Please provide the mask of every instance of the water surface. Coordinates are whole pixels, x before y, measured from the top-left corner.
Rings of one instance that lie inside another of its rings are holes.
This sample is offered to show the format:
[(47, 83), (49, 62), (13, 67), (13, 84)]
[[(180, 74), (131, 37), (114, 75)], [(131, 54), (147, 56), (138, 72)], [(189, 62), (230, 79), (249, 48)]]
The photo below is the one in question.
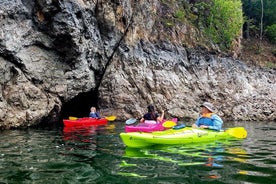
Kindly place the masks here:
[(261, 183), (259, 184), (276, 183), (276, 176), (275, 172), (276, 164), (276, 134), (275, 122), (238, 122), (227, 123), (226, 126), (244, 126), (248, 132), (248, 136), (245, 140), (217, 142), (205, 144), (182, 145), (172, 146), (157, 146), (149, 148), (139, 149), (131, 149), (124, 146), (118, 134), (124, 131), (124, 122), (111, 122), (105, 126), (92, 127), (77, 129), (63, 129), (62, 127), (53, 129), (31, 128), (24, 130), (6, 130), (0, 132), (0, 183), (82, 183), (164, 183), (247, 183)]

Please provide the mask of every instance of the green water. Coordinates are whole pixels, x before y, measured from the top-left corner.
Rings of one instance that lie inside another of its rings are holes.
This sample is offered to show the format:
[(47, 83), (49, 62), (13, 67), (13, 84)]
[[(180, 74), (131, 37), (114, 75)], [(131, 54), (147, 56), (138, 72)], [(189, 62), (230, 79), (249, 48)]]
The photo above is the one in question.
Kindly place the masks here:
[(162, 184), (181, 183), (259, 183), (268, 184), (276, 183), (276, 131), (275, 122), (269, 122), (265, 123), (257, 122), (235, 123), (227, 124), (227, 126), (244, 126), (248, 132), (248, 138), (240, 141), (224, 142), (219, 142), (206, 144), (202, 144), (170, 146), (162, 146), (143, 149), (129, 149), (124, 146), (119, 136), (120, 132), (124, 131), (124, 123), (120, 122), (111, 122), (106, 126), (92, 127), (84, 129), (79, 129), (71, 130), (59, 128), (53, 129), (46, 129), (8, 130), (0, 132), (0, 184), (5, 183), (19, 183), (34, 184), (60, 183), (64, 184), (69, 183), (129, 183), (133, 184), (140, 183)]

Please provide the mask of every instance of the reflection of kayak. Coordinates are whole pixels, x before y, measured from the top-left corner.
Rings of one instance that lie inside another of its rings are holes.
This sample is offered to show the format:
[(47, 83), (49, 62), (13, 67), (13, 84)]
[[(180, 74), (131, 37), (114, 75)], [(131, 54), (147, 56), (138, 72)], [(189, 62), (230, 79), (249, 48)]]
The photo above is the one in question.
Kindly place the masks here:
[[(69, 127), (64, 127), (63, 130), (63, 140), (79, 140), (85, 138), (83, 137), (88, 137), (94, 134), (96, 134), (97, 126), (71, 126)], [(86, 140), (82, 142), (91, 142)]]
[(89, 135), (94, 134), (97, 129), (97, 126), (72, 126), (70, 127), (64, 127), (63, 129), (63, 133), (74, 134), (81, 134), (86, 136)]
[(136, 132), (120, 133), (120, 136), (125, 145), (129, 147), (139, 148), (144, 147), (155, 145), (167, 145), (186, 144), (204, 142), (212, 141), (217, 140), (222, 140), (240, 138), (246, 138), (247, 134), (246, 130), (242, 127), (229, 128), (225, 131), (219, 131), (221, 132), (205, 129), (196, 129), (189, 127), (184, 128), (176, 130), (172, 129), (162, 131), (158, 131), (150, 133), (140, 132)]
[[(183, 160), (180, 160), (180, 161), (169, 156), (162, 156), (162, 154), (160, 154), (160, 155), (155, 152), (154, 153), (150, 153), (150, 150), (144, 149), (140, 149), (127, 147), (125, 151), (125, 153), (124, 157), (133, 158), (151, 158), (155, 160), (158, 160), (168, 162), (175, 163), (179, 165), (185, 166), (198, 165), (202, 165), (206, 163), (204, 162), (183, 162)], [(130, 165), (129, 163), (128, 165)]]
[[(161, 122), (160, 123), (155, 121), (146, 120), (144, 123), (140, 123), (136, 125), (131, 125), (125, 126), (125, 132), (145, 132), (162, 131), (166, 129), (164, 127), (163, 124), (166, 120), (164, 120)], [(177, 122), (177, 118), (174, 118), (170, 121)]]
[(84, 117), (86, 118), (79, 118), (75, 120), (65, 119), (63, 120), (64, 126), (68, 127), (73, 126), (83, 126), (100, 125), (104, 125), (108, 123), (108, 120), (104, 118), (99, 119)]

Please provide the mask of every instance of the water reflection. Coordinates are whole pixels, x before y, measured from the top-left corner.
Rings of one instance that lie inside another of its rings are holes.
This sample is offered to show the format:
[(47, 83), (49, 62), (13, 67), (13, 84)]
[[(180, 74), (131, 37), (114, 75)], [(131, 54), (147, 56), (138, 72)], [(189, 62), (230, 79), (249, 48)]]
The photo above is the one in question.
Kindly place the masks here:
[(244, 126), (248, 132), (248, 137), (242, 141), (219, 142), (215, 142), (211, 144), (202, 144), (155, 147), (140, 149), (126, 148), (119, 137), (119, 133), (124, 131), (124, 122), (113, 122), (105, 126), (92, 127), (85, 129), (65, 130), (61, 128), (57, 130), (34, 129), (22, 130), (12, 130), (0, 131), (0, 183), (50, 183), (54, 182), (59, 183), (154, 183), (243, 183), (257, 184), (276, 183), (276, 141), (275, 122), (265, 124), (262, 122), (245, 122), (228, 126)]
[[(276, 145), (275, 122), (262, 123), (254, 122), (233, 122), (233, 124), (228, 124), (229, 127), (242, 126), (246, 128), (249, 133), (246, 139), (237, 141), (221, 142), (217, 142), (210, 144), (198, 144), (183, 146), (170, 146), (146, 148), (141, 149), (125, 148), (125, 152), (120, 165), (120, 174), (127, 172), (131, 172), (132, 176), (136, 176), (150, 178), (155, 177), (150, 173), (154, 173), (160, 177), (165, 175), (168, 182), (168, 176), (173, 176), (180, 178), (188, 183), (194, 183), (215, 180), (215, 182), (230, 183), (275, 183), (276, 158), (275, 154), (276, 150)], [(149, 169), (149, 173), (143, 172), (147, 165), (152, 165), (153, 169)]]
[[(182, 167), (193, 167), (200, 168), (200, 170), (206, 171), (206, 175), (202, 175), (199, 177), (203, 178), (216, 179), (221, 178), (220, 174), (216, 171), (223, 168), (225, 162), (236, 162), (245, 163), (247, 153), (245, 149), (238, 143), (234, 141), (224, 141), (222, 142), (215, 142), (207, 144), (202, 144), (181, 145), (165, 146), (159, 145), (149, 148), (132, 148), (126, 147), (124, 157), (125, 159), (121, 162), (120, 166), (122, 169), (119, 174), (124, 174), (123, 170), (130, 167), (134, 170), (136, 170), (132, 168), (139, 168), (140, 163), (147, 161), (147, 163), (157, 162), (167, 164), (173, 164), (173, 168), (174, 167), (178, 169)], [(148, 177), (139, 173), (131, 173), (132, 176), (141, 177)], [(141, 161), (137, 163), (137, 159), (140, 159)], [(211, 167), (211, 170), (207, 169)], [(138, 171), (140, 169), (135, 169)]]
[(91, 142), (91, 139), (89, 139), (91, 135), (96, 134), (97, 126), (73, 126), (71, 127), (64, 127), (63, 130), (63, 135), (62, 139), (66, 141), (67, 140), (71, 140), (85, 142)]
[(72, 154), (76, 155), (76, 152), (81, 152), (85, 150), (95, 151), (95, 153), (100, 149), (101, 145), (106, 143), (102, 143), (102, 139), (103, 137), (107, 138), (106, 135), (112, 135), (112, 131), (113, 133), (115, 129), (116, 128), (114, 124), (110, 124), (106, 125), (99, 125), (95, 126), (95, 125), (84, 126), (80, 126), (64, 127), (62, 133), (62, 140), (64, 141), (64, 145), (66, 150), (72, 152), (68, 152), (65, 154)]
[(78, 126), (64, 127), (63, 130), (63, 135), (62, 139), (66, 141), (70, 140), (74, 141), (87, 142), (91, 142), (91, 135), (93, 138), (93, 136), (101, 134), (113, 134), (116, 127), (114, 124), (109, 124), (107, 125), (99, 125), (101, 126), (96, 125), (82, 126)]

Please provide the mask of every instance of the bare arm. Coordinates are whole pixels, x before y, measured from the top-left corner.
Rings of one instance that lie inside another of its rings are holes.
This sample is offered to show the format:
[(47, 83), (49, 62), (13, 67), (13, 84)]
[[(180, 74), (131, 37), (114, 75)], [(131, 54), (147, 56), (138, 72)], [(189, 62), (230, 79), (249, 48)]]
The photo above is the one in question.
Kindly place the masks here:
[(192, 128), (198, 128), (198, 126), (196, 124), (192, 124)]
[(162, 110), (161, 116), (157, 117), (157, 121), (160, 122), (162, 122), (164, 118), (164, 110)]

